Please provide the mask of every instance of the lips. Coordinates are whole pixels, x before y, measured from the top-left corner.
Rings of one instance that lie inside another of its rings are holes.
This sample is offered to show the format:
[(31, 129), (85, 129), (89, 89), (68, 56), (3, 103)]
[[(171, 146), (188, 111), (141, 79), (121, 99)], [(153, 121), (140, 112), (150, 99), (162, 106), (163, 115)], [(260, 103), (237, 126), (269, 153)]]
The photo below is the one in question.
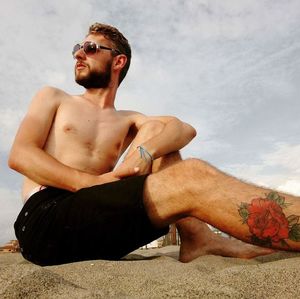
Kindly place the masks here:
[(86, 67), (87, 65), (81, 62), (77, 62), (76, 65), (76, 69), (82, 69)]

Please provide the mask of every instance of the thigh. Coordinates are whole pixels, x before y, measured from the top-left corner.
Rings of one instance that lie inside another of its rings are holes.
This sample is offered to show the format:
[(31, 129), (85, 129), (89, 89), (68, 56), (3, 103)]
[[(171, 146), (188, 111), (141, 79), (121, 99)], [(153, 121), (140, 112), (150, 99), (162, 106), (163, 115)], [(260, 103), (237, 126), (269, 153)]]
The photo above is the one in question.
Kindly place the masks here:
[(24, 249), (23, 256), (34, 263), (42, 265), (49, 265), (95, 259), (118, 259), (132, 251), (154, 240), (168, 232), (168, 227), (159, 230), (153, 226), (148, 217), (143, 204), (143, 189), (146, 176), (139, 176), (97, 186), (82, 189), (74, 193), (54, 188), (49, 188), (37, 193), (30, 198), (20, 213), (15, 225), (16, 234), (20, 243)]
[(167, 233), (167, 229), (156, 229), (150, 221), (145, 210), (143, 202), (143, 187), (146, 176), (134, 177), (111, 183), (83, 189), (77, 192), (69, 199), (68, 207), (64, 227), (65, 232), (64, 241), (68, 245), (72, 252), (72, 256), (80, 260), (85, 259), (94, 259), (98, 258), (107, 259), (118, 259), (135, 249), (146, 244), (162, 235)]

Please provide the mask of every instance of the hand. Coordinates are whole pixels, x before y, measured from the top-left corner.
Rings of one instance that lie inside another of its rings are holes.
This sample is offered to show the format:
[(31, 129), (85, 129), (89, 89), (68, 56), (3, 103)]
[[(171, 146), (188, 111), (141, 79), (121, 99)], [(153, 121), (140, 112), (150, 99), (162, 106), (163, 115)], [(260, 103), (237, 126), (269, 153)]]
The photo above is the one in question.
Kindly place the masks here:
[(128, 157), (113, 171), (115, 176), (121, 179), (126, 177), (133, 176), (141, 175), (151, 173), (152, 167), (152, 160), (148, 159), (141, 158), (140, 154), (138, 150), (137, 150)]

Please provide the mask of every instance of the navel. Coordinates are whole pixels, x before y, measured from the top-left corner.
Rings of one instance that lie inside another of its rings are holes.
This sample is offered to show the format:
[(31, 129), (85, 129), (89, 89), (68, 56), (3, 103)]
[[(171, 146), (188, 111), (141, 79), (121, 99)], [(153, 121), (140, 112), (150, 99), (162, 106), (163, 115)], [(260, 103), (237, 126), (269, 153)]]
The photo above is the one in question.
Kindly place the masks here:
[(90, 150), (93, 150), (94, 148), (94, 146), (92, 142), (86, 142), (84, 143), (86, 148)]

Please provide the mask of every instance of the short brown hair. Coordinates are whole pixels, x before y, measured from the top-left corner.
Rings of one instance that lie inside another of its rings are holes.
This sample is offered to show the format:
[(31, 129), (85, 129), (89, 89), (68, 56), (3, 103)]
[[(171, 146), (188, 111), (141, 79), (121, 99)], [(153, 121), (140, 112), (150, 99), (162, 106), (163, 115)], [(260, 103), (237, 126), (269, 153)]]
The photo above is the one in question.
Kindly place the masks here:
[(98, 23), (93, 23), (89, 28), (89, 30), (88, 35), (93, 34), (101, 34), (107, 39), (111, 41), (116, 49), (127, 57), (127, 61), (123, 69), (121, 70), (119, 80), (119, 85), (125, 77), (128, 71), (130, 65), (131, 57), (131, 48), (128, 41), (120, 31), (116, 28), (112, 26), (106, 24)]

